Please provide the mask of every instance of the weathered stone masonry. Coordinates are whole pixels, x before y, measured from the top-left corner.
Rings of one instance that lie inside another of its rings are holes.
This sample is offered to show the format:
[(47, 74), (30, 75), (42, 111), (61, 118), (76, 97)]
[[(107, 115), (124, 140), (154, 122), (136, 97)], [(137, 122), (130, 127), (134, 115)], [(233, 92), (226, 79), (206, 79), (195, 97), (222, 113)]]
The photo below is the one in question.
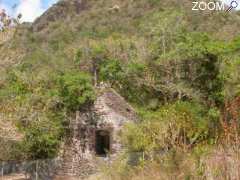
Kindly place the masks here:
[(132, 121), (136, 121), (137, 118), (134, 109), (114, 90), (110, 88), (103, 88), (99, 90), (99, 94), (93, 106), (88, 110), (84, 112), (76, 111), (76, 119), (71, 122), (71, 127), (72, 137), (71, 141), (65, 144), (62, 167), (62, 172), (66, 175), (70, 175), (84, 177), (97, 172), (97, 158), (107, 158), (114, 159), (123, 148), (120, 142), (120, 135), (125, 123)]

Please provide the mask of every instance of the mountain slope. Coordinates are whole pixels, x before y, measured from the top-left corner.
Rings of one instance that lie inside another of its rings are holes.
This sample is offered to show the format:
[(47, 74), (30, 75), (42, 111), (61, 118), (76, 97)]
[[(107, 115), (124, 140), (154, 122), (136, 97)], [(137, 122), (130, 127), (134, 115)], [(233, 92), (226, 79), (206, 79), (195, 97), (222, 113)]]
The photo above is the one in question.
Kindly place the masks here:
[[(130, 102), (137, 107), (144, 108), (144, 112), (150, 110), (158, 112), (159, 107), (179, 101), (186, 101), (194, 104), (193, 108), (199, 109), (194, 113), (204, 114), (205, 120), (209, 121), (212, 112), (217, 116), (225, 101), (238, 95), (239, 77), (239, 44), (240, 22), (238, 13), (215, 12), (211, 11), (197, 12), (191, 11), (191, 2), (187, 0), (181, 1), (173, 0), (167, 1), (153, 0), (62, 0), (47, 11), (32, 24), (24, 24), (18, 27), (15, 34), (11, 39), (0, 46), (0, 104), (8, 108), (1, 109), (1, 113), (8, 115), (21, 131), (25, 132), (25, 137), (29, 138), (34, 133), (37, 143), (29, 141), (28, 147), (32, 148), (33, 144), (43, 148), (42, 143), (51, 150), (45, 154), (41, 151), (35, 153), (33, 149), (26, 149), (26, 154), (32, 157), (46, 157), (55, 155), (61, 138), (66, 135), (61, 131), (66, 125), (68, 118), (75, 109), (71, 106), (80, 107), (85, 103), (79, 103), (82, 99), (73, 97), (78, 96), (83, 97), (84, 102), (92, 98), (93, 80), (95, 84), (103, 81), (109, 84)], [(200, 141), (206, 141), (205, 137), (212, 137), (210, 123), (207, 121), (206, 135), (201, 134), (201, 128), (195, 127), (200, 129), (194, 138), (201, 136)], [(67, 93), (62, 89), (63, 85), (70, 89)], [(47, 132), (47, 137), (43, 135), (42, 130)]]

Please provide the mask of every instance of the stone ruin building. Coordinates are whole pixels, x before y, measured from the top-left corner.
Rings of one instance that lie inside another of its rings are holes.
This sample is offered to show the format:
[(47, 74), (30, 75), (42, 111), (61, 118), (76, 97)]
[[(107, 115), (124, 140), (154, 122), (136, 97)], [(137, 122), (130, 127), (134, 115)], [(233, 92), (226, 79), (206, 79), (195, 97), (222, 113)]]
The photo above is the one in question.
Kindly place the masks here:
[(80, 111), (76, 112), (76, 119), (72, 121), (71, 126), (72, 138), (65, 145), (63, 155), (63, 160), (61, 168), (61, 173), (64, 175), (68, 175), (82, 177), (86, 177), (97, 172), (99, 167), (97, 165), (99, 160), (112, 161), (110, 160), (116, 158), (123, 148), (120, 142), (120, 135), (125, 123), (133, 121), (134, 123), (137, 118), (134, 110), (117, 92), (110, 88), (102, 88), (99, 93), (94, 103), (90, 109), (84, 112)]

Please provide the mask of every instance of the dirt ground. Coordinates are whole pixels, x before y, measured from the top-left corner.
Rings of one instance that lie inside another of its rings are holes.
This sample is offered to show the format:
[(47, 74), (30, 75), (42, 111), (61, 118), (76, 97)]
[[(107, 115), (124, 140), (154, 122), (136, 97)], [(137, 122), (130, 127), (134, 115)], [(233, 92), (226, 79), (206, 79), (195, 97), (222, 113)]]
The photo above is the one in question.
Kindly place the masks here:
[(77, 177), (73, 177), (65, 176), (57, 177), (53, 180), (106, 180), (100, 177), (102, 176), (100, 174), (96, 174), (94, 175), (93, 175), (85, 179), (84, 179)]
[(0, 180), (27, 180), (25, 176), (26, 175), (20, 174), (13, 174), (11, 175), (0, 177)]
[[(55, 177), (54, 180), (104, 180), (99, 176), (101, 175), (93, 175), (87, 178), (88, 179), (83, 179), (78, 177), (62, 176)], [(0, 175), (0, 180), (27, 180), (24, 174), (13, 174), (11, 175), (1, 177)]]

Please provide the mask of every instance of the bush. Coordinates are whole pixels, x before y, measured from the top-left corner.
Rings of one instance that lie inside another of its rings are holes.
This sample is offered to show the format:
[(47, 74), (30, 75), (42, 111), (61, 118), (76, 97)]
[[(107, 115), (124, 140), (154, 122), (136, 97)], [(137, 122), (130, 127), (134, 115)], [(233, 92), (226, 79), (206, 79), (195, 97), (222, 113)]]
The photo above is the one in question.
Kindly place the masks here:
[(91, 82), (93, 81), (92, 80), (89, 75), (86, 74), (81, 72), (72, 72), (70, 73), (66, 73), (61, 76), (58, 80), (58, 90), (59, 95), (63, 102), (65, 107), (70, 111), (72, 111), (79, 110), (83, 105), (90, 104), (94, 99), (94, 91)]
[(140, 124), (131, 124), (127, 125), (126, 129), (123, 136), (123, 140), (129, 152), (145, 152), (146, 154), (151, 153), (155, 151), (163, 151), (174, 148), (184, 148), (186, 149), (194, 147), (197, 144), (207, 141), (215, 136), (213, 129), (218, 128), (215, 124), (211, 124), (213, 119), (218, 119), (217, 114), (213, 109), (209, 113), (204, 107), (200, 105), (195, 103), (183, 102), (182, 101), (167, 105), (154, 112), (155, 111), (147, 111), (143, 109), (140, 110), (140, 114), (143, 120)]
[(58, 111), (50, 110), (50, 109), (43, 111), (39, 111), (38, 113), (27, 115), (30, 117), (24, 117), (29, 119), (29, 121), (18, 122), (18, 126), (24, 135), (23, 140), (20, 145), (23, 152), (24, 158), (31, 159), (45, 159), (52, 158), (56, 157), (59, 150), (59, 146), (63, 138), (66, 134), (65, 122), (66, 120), (65, 113), (63, 109), (59, 109)]
[(4, 109), (4, 113), (9, 115), (14, 121), (19, 130), (25, 135), (22, 143), (19, 145), (25, 158), (35, 159), (52, 158), (57, 155), (62, 138), (67, 133), (64, 125), (68, 125), (66, 116), (69, 116), (70, 112), (77, 110), (92, 102), (94, 99), (94, 91), (91, 83), (91, 79), (89, 75), (76, 71), (70, 72), (66, 72), (62, 74), (52, 72), (43, 78), (33, 78), (33, 75), (26, 76), (26, 72), (16, 71), (9, 72), (7, 80), (8, 84), (2, 87), (0, 90), (1, 101), (7, 99), (8, 103)]
[(51, 119), (47, 119), (47, 117), (41, 116), (43, 117), (39, 117), (38, 121), (33, 121), (28, 127), (24, 129), (25, 133), (25, 137), (23, 142), (22, 145), (28, 158), (33, 159), (41, 159), (54, 158), (57, 154), (63, 132), (63, 128), (61, 122)]
[(110, 82), (113, 86), (117, 84), (122, 81), (123, 77), (123, 71), (120, 60), (114, 59), (108, 59), (101, 65), (100, 72), (100, 77), (102, 80)]

